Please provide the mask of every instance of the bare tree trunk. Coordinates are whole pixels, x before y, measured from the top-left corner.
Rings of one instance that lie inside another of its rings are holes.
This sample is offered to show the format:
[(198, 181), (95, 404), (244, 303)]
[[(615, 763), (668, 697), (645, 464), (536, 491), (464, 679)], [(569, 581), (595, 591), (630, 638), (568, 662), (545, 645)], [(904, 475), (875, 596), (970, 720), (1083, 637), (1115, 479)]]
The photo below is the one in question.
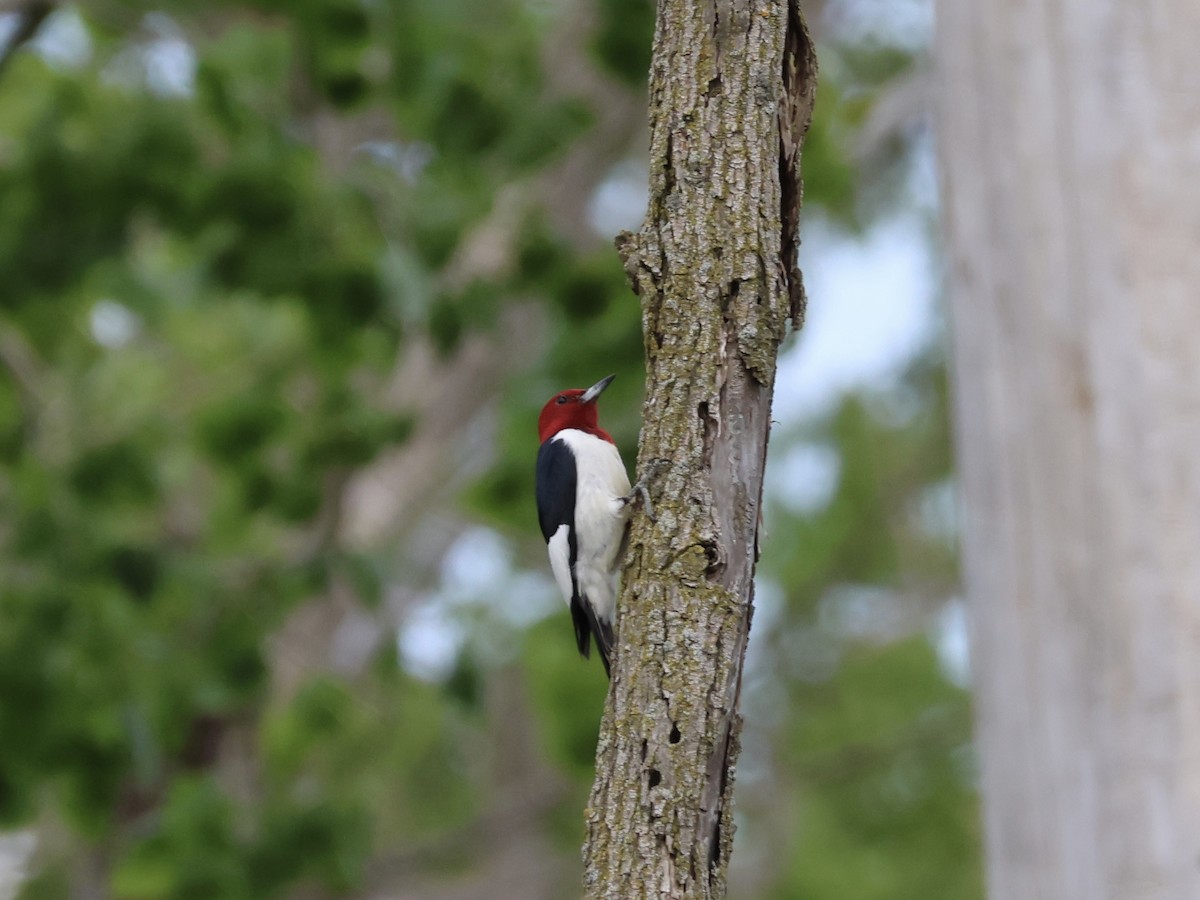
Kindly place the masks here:
[(941, 140), (952, 270), (958, 439), (965, 513), (965, 570), (972, 611), (990, 893), (997, 900), (1190, 900), (1200, 897), (1200, 107), (1199, 5), (1192, 0), (1045, 2), (940, 0)]
[(640, 233), (617, 238), (634, 289), (642, 298), (649, 375), (638, 467), (643, 474), (661, 461), (654, 483), (656, 524), (639, 516), (632, 530), (621, 609), (617, 660), (597, 754), (597, 778), (590, 802), (585, 859), (588, 897), (609, 900), (648, 898), (713, 898), (723, 896), (732, 835), (732, 777), (738, 750), (740, 674), (751, 614), (760, 500), (777, 351), (789, 316), (799, 325), (804, 296), (796, 265), (800, 142), (809, 123), (815, 86), (815, 57), (796, 1), (660, 0), (651, 74), (651, 176), (649, 209)]

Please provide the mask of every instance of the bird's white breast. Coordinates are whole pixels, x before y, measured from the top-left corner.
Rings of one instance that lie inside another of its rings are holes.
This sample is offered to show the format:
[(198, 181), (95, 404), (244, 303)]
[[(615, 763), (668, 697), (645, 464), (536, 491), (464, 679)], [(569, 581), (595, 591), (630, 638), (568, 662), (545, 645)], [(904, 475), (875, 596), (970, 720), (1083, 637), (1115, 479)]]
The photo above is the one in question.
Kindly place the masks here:
[(618, 558), (629, 511), (622, 499), (629, 493), (630, 485), (625, 468), (616, 447), (607, 441), (577, 429), (563, 429), (553, 439), (564, 442), (572, 450), (576, 465), (576, 491), (574, 520), (577, 533), (577, 556), (574, 573), (581, 593), (586, 596), (598, 616), (607, 621), (612, 621), (616, 598)]

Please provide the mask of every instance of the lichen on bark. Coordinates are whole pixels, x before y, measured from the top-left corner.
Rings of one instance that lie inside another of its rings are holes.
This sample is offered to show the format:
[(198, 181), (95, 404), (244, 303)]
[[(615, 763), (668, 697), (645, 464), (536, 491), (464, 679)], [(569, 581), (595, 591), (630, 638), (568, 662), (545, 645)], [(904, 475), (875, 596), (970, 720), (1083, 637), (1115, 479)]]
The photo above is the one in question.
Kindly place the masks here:
[(649, 205), (641, 230), (618, 236), (617, 246), (634, 291), (641, 297), (648, 377), (638, 472), (651, 472), (656, 521), (638, 515), (633, 521), (620, 606), (617, 658), (597, 752), (597, 776), (587, 813), (586, 890), (592, 900), (721, 897), (732, 843), (732, 784), (738, 748), (741, 669), (753, 605), (753, 573), (758, 554), (759, 511), (777, 353), (789, 320), (800, 325), (805, 297), (796, 264), (801, 142), (810, 122), (816, 75), (815, 57), (797, 0), (659, 0), (650, 83), (651, 168)]

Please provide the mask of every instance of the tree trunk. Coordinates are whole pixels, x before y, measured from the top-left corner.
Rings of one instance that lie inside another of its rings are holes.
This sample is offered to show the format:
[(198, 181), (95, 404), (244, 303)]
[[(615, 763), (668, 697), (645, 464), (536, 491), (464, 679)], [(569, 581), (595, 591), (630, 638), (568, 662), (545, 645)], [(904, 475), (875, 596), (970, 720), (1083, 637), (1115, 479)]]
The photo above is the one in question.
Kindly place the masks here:
[(594, 900), (721, 897), (732, 839), (732, 779), (738, 746), (740, 673), (750, 621), (761, 490), (777, 352), (789, 315), (799, 325), (804, 296), (796, 263), (800, 143), (811, 117), (816, 65), (797, 1), (660, 0), (650, 83), (651, 169), (649, 209), (639, 234), (619, 236), (617, 243), (635, 291), (642, 297), (648, 377), (638, 472), (653, 472), (656, 523), (639, 516), (633, 521), (620, 612), (617, 659), (597, 753), (597, 778), (590, 801), (585, 852), (587, 893)]
[(1200, 109), (1196, 93), (1200, 80), (1200, 6), (1192, 0), (1045, 2), (940, 0), (939, 36), (944, 204), (951, 250), (957, 425), (963, 497), (965, 575), (971, 603), (990, 893), (997, 900), (1192, 900), (1200, 896)]

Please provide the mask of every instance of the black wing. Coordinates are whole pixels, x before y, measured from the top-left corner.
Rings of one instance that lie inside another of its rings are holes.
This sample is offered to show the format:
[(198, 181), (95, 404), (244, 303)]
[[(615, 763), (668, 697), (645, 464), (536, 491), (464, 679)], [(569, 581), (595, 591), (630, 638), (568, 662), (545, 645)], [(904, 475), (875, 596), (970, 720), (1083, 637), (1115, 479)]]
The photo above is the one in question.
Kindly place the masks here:
[(538, 453), (536, 469), (536, 498), (539, 523), (544, 539), (548, 542), (562, 524), (566, 524), (570, 531), (570, 561), (573, 567), (576, 557), (576, 546), (573, 526), (577, 479), (574, 455), (565, 443), (551, 438), (542, 443)]
[(590, 657), (590, 637), (594, 633), (607, 672), (609, 668), (609, 648), (612, 642), (612, 628), (598, 621), (589, 603), (579, 595), (574, 579), (574, 567), (577, 556), (577, 538), (574, 527), (574, 514), (577, 478), (574, 454), (564, 442), (551, 438), (542, 443), (538, 453), (536, 471), (536, 496), (539, 524), (547, 543), (562, 525), (567, 525), (569, 562), (572, 573), (572, 594), (570, 608), (578, 649), (585, 658)]

